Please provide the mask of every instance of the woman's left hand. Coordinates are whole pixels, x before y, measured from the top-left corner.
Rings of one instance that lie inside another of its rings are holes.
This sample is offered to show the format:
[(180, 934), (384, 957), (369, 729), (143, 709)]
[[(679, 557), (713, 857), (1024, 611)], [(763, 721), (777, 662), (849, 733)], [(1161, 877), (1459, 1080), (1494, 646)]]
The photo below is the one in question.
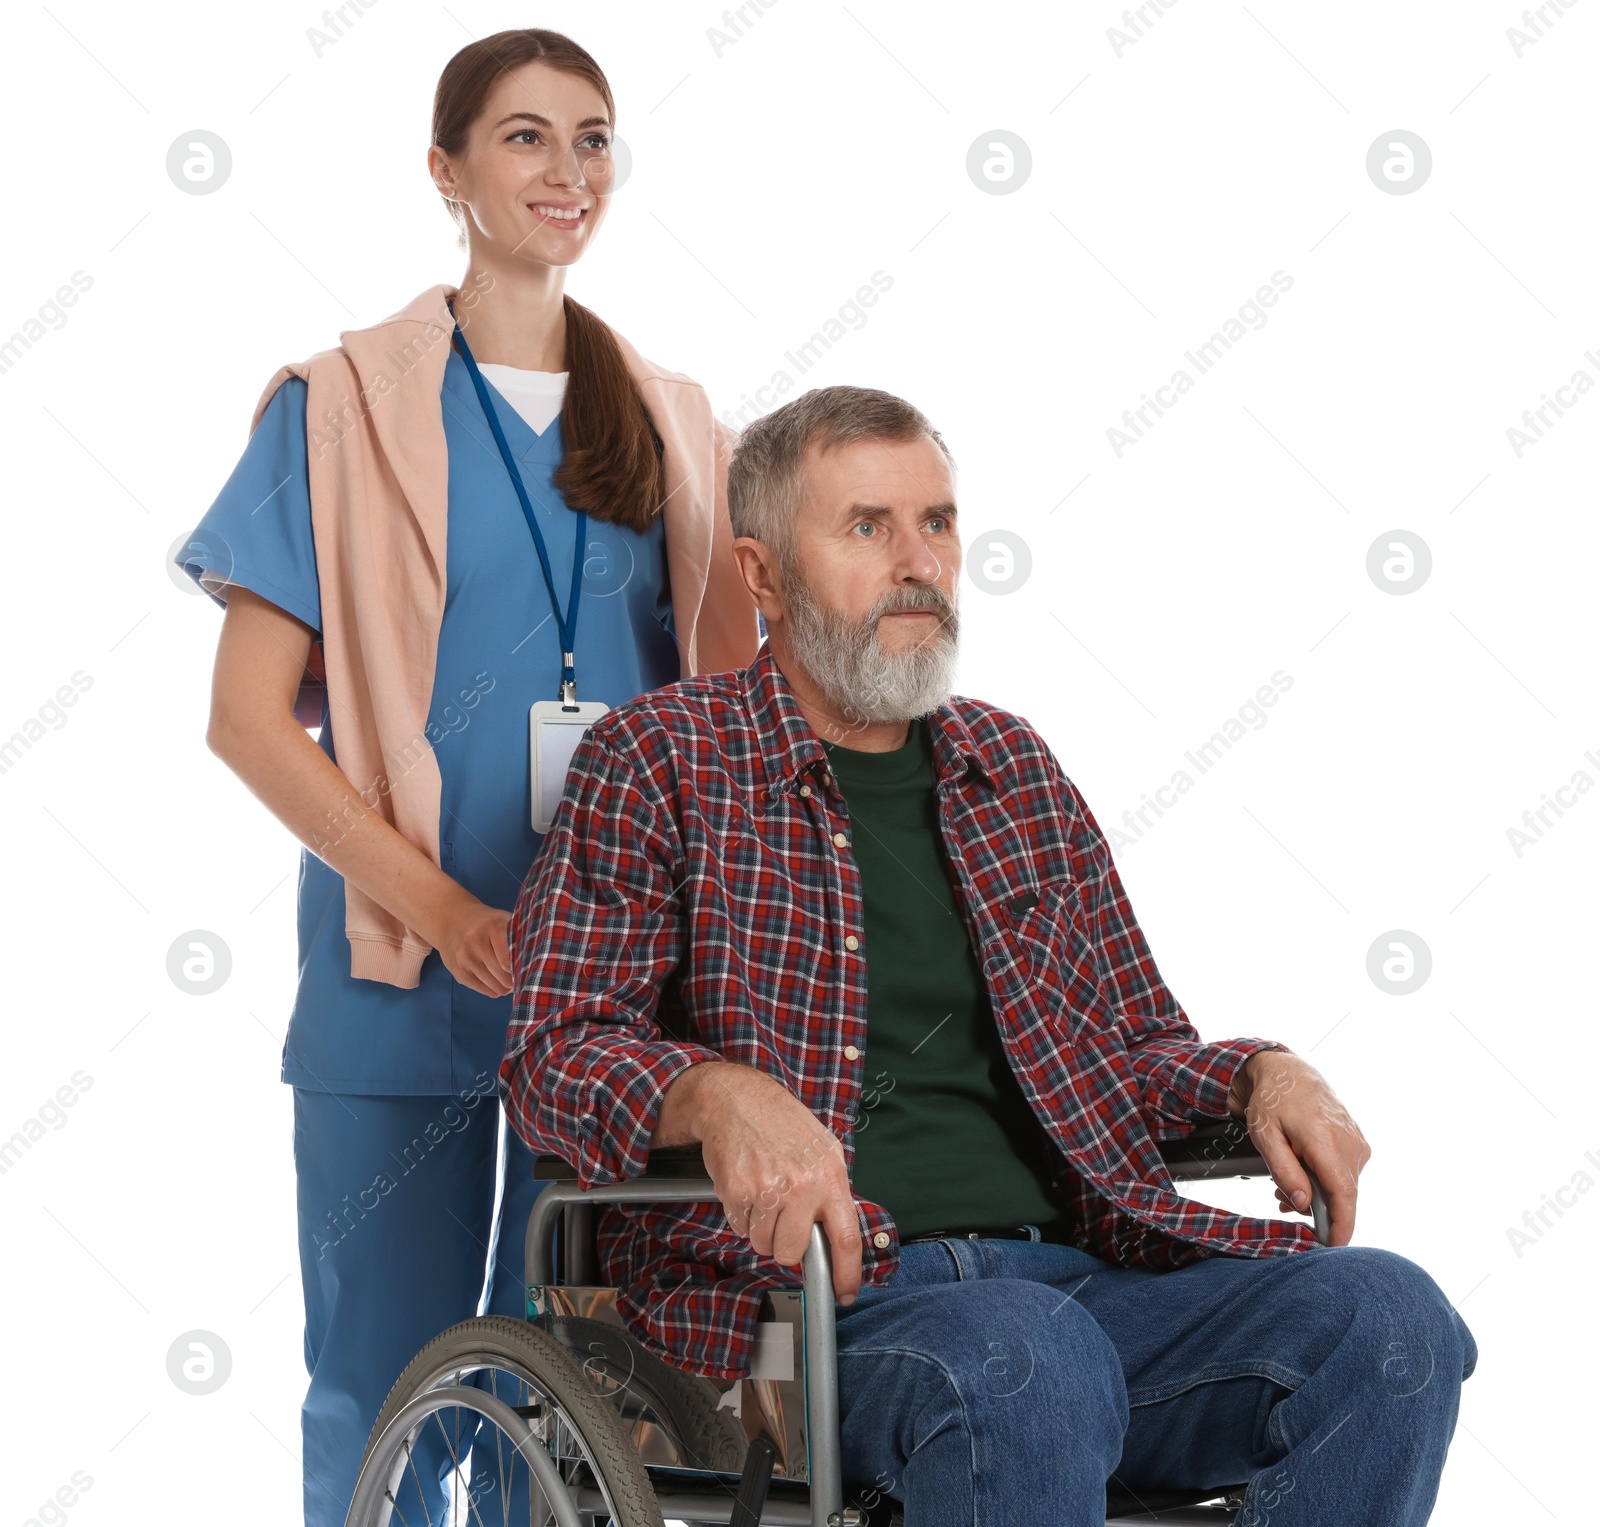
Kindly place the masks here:
[(464, 985), (488, 997), (507, 996), (513, 989), (513, 975), (509, 947), (508, 930), (511, 914), (470, 897), (448, 920), (437, 946), (442, 960), (452, 975)]

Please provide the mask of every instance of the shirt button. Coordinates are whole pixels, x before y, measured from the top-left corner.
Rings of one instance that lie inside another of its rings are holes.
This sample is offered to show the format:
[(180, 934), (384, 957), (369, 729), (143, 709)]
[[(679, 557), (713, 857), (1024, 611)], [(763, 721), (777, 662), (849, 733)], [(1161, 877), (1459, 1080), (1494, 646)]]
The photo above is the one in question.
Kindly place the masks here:
[(891, 1238), (888, 1233), (880, 1231), (873, 1236), (873, 1243), (876, 1248), (882, 1250), (888, 1248), (891, 1243)]
[(859, 948), (859, 941), (855, 935), (847, 935), (844, 941), (846, 949), (853, 952)]
[(799, 790), (799, 794), (803, 797), (809, 798), (812, 793), (812, 788), (807, 784), (803, 784)]
[(847, 836), (842, 831), (834, 834), (832, 841), (834, 845), (841, 848), (847, 846), (848, 842)]
[(861, 1053), (857, 1046), (853, 1044), (849, 1044), (844, 1047), (843, 1054), (849, 1060), (854, 1061), (858, 1059)]

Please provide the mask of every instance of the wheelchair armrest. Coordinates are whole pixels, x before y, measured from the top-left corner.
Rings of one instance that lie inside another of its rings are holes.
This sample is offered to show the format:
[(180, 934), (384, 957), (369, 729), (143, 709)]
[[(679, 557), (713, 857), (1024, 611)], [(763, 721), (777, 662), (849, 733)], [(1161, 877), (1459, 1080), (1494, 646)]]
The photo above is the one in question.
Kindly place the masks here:
[[(643, 1178), (697, 1178), (709, 1176), (704, 1162), (700, 1142), (687, 1145), (653, 1150), (648, 1156)], [(577, 1179), (576, 1169), (562, 1157), (542, 1154), (536, 1158), (533, 1173), (535, 1180), (570, 1181)]]
[[(1158, 1151), (1176, 1179), (1191, 1179), (1216, 1175), (1245, 1177), (1267, 1175), (1243, 1118), (1202, 1123), (1182, 1140), (1159, 1142)], [(650, 1151), (641, 1180), (705, 1178), (709, 1176), (699, 1142)], [(577, 1176), (576, 1168), (555, 1154), (536, 1157), (533, 1174), (537, 1181), (575, 1181)]]
[(1231, 1118), (1227, 1120), (1204, 1122), (1181, 1140), (1158, 1142), (1159, 1153), (1176, 1179), (1189, 1179), (1214, 1175), (1229, 1176), (1265, 1176), (1265, 1168), (1243, 1118)]
[(686, 1145), (654, 1149), (649, 1153), (644, 1173), (644, 1178), (701, 1178), (710, 1176), (703, 1157), (703, 1149), (700, 1142), (694, 1142)]
[[(1174, 1182), (1202, 1180), (1215, 1177), (1253, 1178), (1271, 1176), (1250, 1135), (1245, 1119), (1235, 1117), (1201, 1124), (1182, 1140), (1158, 1142), (1159, 1152)], [(1315, 1236), (1324, 1245), (1329, 1244), (1331, 1229), (1330, 1211), (1324, 1189), (1313, 1172), (1307, 1170), (1311, 1193), (1311, 1213)]]

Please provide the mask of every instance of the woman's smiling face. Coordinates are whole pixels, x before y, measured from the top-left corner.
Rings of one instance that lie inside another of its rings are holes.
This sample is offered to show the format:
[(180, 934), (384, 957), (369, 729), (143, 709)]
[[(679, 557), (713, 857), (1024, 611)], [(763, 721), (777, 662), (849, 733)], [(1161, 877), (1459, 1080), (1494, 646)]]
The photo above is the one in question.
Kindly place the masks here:
[(521, 259), (562, 267), (577, 261), (596, 235), (613, 191), (612, 127), (603, 97), (583, 78), (535, 61), (501, 75), (472, 126), (466, 152), (453, 160), (435, 145), (429, 152), (429, 166), (439, 190), (461, 203), (467, 222), (470, 252), (474, 260)]

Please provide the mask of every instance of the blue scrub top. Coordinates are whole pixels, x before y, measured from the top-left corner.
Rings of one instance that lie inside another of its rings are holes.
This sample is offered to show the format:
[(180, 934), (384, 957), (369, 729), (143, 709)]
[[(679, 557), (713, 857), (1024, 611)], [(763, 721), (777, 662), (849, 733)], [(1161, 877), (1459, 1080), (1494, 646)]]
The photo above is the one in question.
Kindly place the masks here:
[[(560, 639), (531, 535), (462, 358), (452, 348), (441, 393), (448, 460), (447, 589), (427, 728), (441, 773), (440, 867), (485, 904), (510, 911), (543, 839), (531, 825), (528, 710), (533, 701), (559, 697)], [(503, 1056), (512, 998), (488, 998), (455, 981), (435, 950), (425, 958), (416, 989), (350, 977), (343, 877), (308, 849), (302, 849), (298, 893), (299, 981), (282, 1060), (282, 1081), (313, 1090), (361, 1094), (444, 1095), (493, 1079)], [(175, 561), (194, 578), (209, 570), (262, 596), (320, 632), (320, 603), (307, 478), (306, 385), (292, 377), (278, 389), (227, 484)], [(680, 677), (660, 516), (643, 534), (589, 518), (576, 651), (580, 698), (615, 705)], [(577, 520), (550, 479), (564, 456), (560, 414), (540, 436), (489, 383), (492, 400), (541, 524), (560, 596), (567, 598)], [(333, 759), (337, 741), (325, 701), (319, 745)]]

